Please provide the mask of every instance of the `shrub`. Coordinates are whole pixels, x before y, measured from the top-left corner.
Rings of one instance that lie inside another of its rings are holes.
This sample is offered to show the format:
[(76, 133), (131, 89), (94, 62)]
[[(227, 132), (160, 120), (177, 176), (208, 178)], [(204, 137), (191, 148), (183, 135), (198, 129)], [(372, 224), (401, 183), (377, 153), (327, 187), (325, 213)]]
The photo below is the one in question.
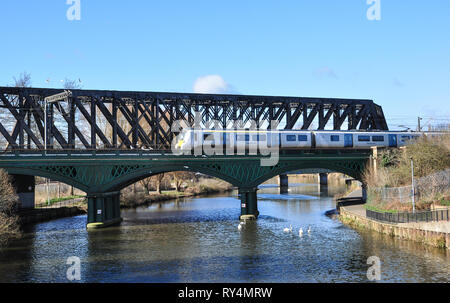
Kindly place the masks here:
[(6, 244), (11, 238), (16, 238), (20, 236), (20, 232), (17, 215), (15, 214), (15, 210), (18, 203), (18, 198), (12, 185), (11, 184), (9, 176), (4, 170), (0, 169), (0, 245)]
[(370, 187), (393, 187), (407, 185), (411, 184), (411, 158), (413, 159), (414, 165), (414, 176), (417, 178), (427, 176), (435, 172), (444, 170), (450, 167), (450, 136), (442, 136), (439, 138), (434, 138), (422, 137), (407, 145), (405, 149), (401, 150), (397, 149), (388, 149), (380, 151), (377, 163), (378, 168), (376, 172), (371, 168), (367, 168), (363, 177), (365, 183)]
[(372, 167), (368, 167), (363, 174), (363, 179), (368, 188), (368, 201), (372, 206), (386, 210), (391, 210), (408, 211), (411, 207), (410, 203), (401, 203), (394, 198), (386, 199), (380, 195), (381, 191), (376, 189), (387, 187), (399, 187), (411, 185), (411, 159), (413, 159), (414, 165), (414, 175), (416, 182), (416, 188), (420, 194), (418, 201), (416, 201), (416, 210), (423, 210), (429, 209), (432, 203), (444, 200), (442, 196), (448, 195), (449, 190), (441, 187), (442, 179), (442, 175), (446, 174), (445, 170), (450, 168), (450, 136), (447, 135), (436, 138), (422, 137), (412, 142), (402, 149), (387, 149), (379, 151), (379, 156), (377, 160), (377, 170), (375, 171)]

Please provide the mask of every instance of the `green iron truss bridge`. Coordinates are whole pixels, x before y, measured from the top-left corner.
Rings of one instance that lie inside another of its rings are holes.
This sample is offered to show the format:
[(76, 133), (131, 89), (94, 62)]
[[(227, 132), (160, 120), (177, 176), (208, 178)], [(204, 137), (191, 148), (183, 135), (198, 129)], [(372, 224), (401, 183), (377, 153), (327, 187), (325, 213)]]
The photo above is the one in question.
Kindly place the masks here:
[(257, 218), (258, 213), (256, 192), (258, 185), (275, 176), (303, 169), (325, 169), (346, 174), (360, 181), (371, 154), (371, 150), (347, 150), (314, 149), (310, 150), (280, 151), (278, 164), (271, 166), (261, 166), (261, 155), (235, 155), (213, 156), (174, 155), (168, 152), (120, 150), (112, 152), (101, 153), (97, 151), (77, 151), (60, 153), (45, 151), (33, 153), (29, 151), (21, 152), (4, 153), (0, 155), (0, 167), (6, 170), (11, 175), (39, 176), (66, 183), (86, 192), (88, 200), (88, 228), (102, 227), (120, 222), (120, 190), (142, 179), (161, 173), (177, 171), (187, 171), (198, 172), (224, 180), (238, 188), (241, 202), (241, 218)]

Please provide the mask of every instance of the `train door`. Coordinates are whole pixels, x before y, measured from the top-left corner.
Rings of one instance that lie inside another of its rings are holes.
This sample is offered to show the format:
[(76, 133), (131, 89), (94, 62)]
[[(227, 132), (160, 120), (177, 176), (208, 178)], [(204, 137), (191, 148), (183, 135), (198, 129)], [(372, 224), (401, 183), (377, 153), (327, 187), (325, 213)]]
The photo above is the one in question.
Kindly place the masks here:
[(353, 134), (344, 134), (344, 147), (353, 147)]
[(397, 135), (393, 134), (390, 134), (388, 135), (389, 139), (389, 147), (397, 147)]

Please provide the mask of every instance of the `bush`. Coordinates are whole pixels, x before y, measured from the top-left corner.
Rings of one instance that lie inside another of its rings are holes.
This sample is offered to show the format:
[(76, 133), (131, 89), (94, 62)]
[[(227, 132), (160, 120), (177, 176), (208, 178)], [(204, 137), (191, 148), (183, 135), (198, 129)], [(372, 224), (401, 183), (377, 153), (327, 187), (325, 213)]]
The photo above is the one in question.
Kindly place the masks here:
[(0, 213), (3, 213), (9, 215), (13, 213), (18, 203), (18, 198), (12, 185), (11, 186), (10, 177), (4, 170), (0, 169)]
[(412, 142), (402, 149), (386, 149), (381, 151), (377, 160), (377, 170), (375, 171), (369, 166), (363, 174), (363, 179), (368, 187), (368, 201), (372, 206), (386, 210), (394, 210), (405, 211), (411, 207), (410, 203), (401, 203), (394, 198), (387, 199), (380, 195), (379, 188), (390, 187), (402, 187), (411, 185), (411, 158), (413, 159), (414, 165), (414, 175), (416, 183), (416, 189), (419, 188), (420, 196), (416, 204), (416, 210), (429, 209), (431, 204), (443, 200), (442, 196), (448, 195), (449, 190), (438, 186), (442, 181), (440, 175), (446, 175), (446, 169), (450, 168), (450, 136), (446, 135), (435, 138), (422, 137)]
[(393, 172), (399, 176), (404, 184), (410, 184), (411, 162), (412, 157), (414, 164), (414, 173), (415, 177), (422, 177), (427, 176), (435, 172), (444, 170), (450, 167), (450, 151), (448, 143), (448, 138), (430, 139), (426, 137), (422, 137), (406, 147), (405, 152), (401, 154), (398, 165), (394, 167)]
[(6, 244), (11, 238), (16, 238), (20, 236), (20, 232), (17, 215), (15, 213), (16, 208), (19, 200), (12, 185), (11, 184), (9, 176), (4, 170), (0, 169), (0, 245)]
[(444, 170), (450, 167), (450, 136), (443, 136), (439, 138), (434, 138), (422, 137), (407, 145), (405, 149), (387, 149), (380, 152), (377, 162), (378, 168), (376, 172), (372, 171), (369, 167), (364, 174), (364, 181), (370, 187), (395, 187), (411, 184), (411, 158), (413, 159), (414, 165), (414, 176), (418, 178), (430, 175), (435, 172)]

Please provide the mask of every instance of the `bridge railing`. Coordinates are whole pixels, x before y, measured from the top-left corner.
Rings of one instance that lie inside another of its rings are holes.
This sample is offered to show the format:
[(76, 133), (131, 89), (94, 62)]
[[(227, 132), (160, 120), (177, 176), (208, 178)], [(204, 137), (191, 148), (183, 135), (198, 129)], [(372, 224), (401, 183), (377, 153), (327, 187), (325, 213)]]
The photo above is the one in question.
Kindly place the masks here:
[(148, 154), (172, 154), (171, 150), (163, 149), (129, 149), (109, 148), (107, 149), (49, 149), (45, 150), (39, 149), (8, 149), (0, 151), (0, 156), (5, 155), (19, 156), (22, 155), (38, 155), (47, 156), (70, 155), (108, 155), (135, 154), (139, 155)]
[[(221, 153), (212, 155), (208, 155), (203, 152), (199, 155), (195, 154), (194, 151), (181, 154), (174, 154), (171, 150), (163, 149), (118, 149), (111, 148), (107, 149), (49, 149), (45, 150), (35, 149), (9, 149), (0, 151), (0, 157), (43, 156), (41, 157), (72, 156), (122, 156), (126, 155), (141, 156), (162, 156), (166, 155), (195, 156), (209, 157), (212, 156), (253, 156), (270, 157), (270, 155), (262, 154), (258, 151), (254, 152), (247, 149), (230, 154), (225, 150), (221, 150)], [(345, 155), (349, 156), (357, 154), (367, 154), (371, 150), (363, 149), (346, 149), (316, 148), (312, 149), (310, 147), (292, 150), (288, 149), (284, 150), (279, 150), (277, 154), (288, 156), (306, 155), (310, 154), (319, 155)]]

